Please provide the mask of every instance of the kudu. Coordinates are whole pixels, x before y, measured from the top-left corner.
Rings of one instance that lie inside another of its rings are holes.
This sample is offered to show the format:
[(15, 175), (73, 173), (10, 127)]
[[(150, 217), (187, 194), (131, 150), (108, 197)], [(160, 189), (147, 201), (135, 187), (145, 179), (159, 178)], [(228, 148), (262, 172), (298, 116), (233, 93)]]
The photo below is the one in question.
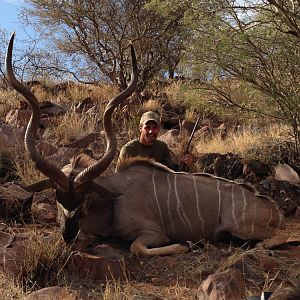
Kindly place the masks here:
[(203, 173), (193, 174), (175, 172), (164, 166), (148, 159), (138, 158), (124, 160), (115, 174), (108, 176), (100, 176), (114, 158), (118, 146), (112, 124), (111, 117), (114, 109), (134, 91), (137, 83), (137, 64), (133, 47), (131, 47), (132, 63), (132, 80), (128, 87), (108, 103), (104, 115), (104, 126), (107, 142), (107, 149), (102, 159), (96, 161), (80, 154), (61, 170), (42, 158), (35, 147), (35, 137), (40, 116), (38, 101), (32, 92), (15, 78), (12, 67), (12, 52), (14, 35), (12, 37), (8, 47), (6, 60), (8, 80), (13, 87), (25, 97), (32, 107), (32, 115), (25, 134), (25, 148), (37, 167), (49, 179), (29, 185), (27, 189), (33, 191), (40, 191), (47, 188), (55, 188), (58, 206), (63, 217), (62, 222), (63, 239), (67, 242), (74, 240), (79, 231), (82, 239), (91, 242), (97, 238), (110, 237), (132, 242), (130, 249), (134, 255), (166, 255), (185, 252), (189, 248), (186, 241), (197, 242), (202, 239), (216, 242), (225, 232), (246, 240), (251, 239), (262, 240), (272, 235), (275, 228), (284, 226), (284, 218), (274, 202), (267, 197), (258, 195), (252, 187)]

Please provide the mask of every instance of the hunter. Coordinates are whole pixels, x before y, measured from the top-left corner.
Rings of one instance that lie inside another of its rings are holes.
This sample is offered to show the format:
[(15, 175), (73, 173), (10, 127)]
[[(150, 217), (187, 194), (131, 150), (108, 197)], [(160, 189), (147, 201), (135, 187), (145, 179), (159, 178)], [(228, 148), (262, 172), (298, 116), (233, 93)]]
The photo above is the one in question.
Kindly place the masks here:
[[(143, 114), (140, 120), (139, 128), (140, 132), (140, 137), (130, 141), (122, 147), (119, 156), (117, 164), (117, 169), (120, 162), (124, 159), (128, 157), (135, 157), (139, 156), (144, 157), (151, 158), (158, 162), (167, 166), (173, 170), (178, 172), (179, 165), (173, 162), (171, 158), (171, 151), (168, 147), (166, 143), (157, 139), (161, 129), (160, 122), (160, 118), (157, 113), (152, 111), (148, 111)], [(193, 161), (193, 157), (190, 153), (183, 155), (181, 161), (186, 165), (187, 169), (192, 165)]]

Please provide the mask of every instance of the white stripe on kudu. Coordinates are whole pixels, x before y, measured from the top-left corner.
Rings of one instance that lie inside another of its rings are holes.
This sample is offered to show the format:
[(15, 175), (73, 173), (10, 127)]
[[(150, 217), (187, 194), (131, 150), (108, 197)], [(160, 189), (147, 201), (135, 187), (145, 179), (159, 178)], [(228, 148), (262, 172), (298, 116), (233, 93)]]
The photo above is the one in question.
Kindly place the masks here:
[(269, 226), (270, 226), (272, 220), (273, 214), (273, 209), (270, 209), (270, 217), (266, 225)]
[(245, 219), (246, 207), (247, 203), (245, 193), (245, 189), (242, 189), (243, 202), (243, 206), (242, 219), (244, 225), (245, 223)]
[(162, 215), (161, 209), (159, 204), (159, 200), (157, 196), (155, 181), (155, 171), (156, 171), (154, 168), (152, 176), (152, 180), (154, 195), (156, 202), (158, 208), (161, 221), (161, 223), (163, 227), (163, 231), (165, 232), (165, 228)]
[(217, 184), (218, 200), (218, 209), (217, 220), (216, 224), (219, 224), (220, 220), (221, 206), (221, 195), (220, 186), (220, 182), (221, 181), (217, 180)]
[(201, 229), (203, 234), (205, 233), (204, 228), (204, 220), (201, 214), (200, 208), (199, 205), (199, 197), (197, 187), (196, 181), (196, 177), (194, 176), (192, 176), (194, 185), (195, 197), (196, 202), (197, 212), (201, 225)]
[(249, 239), (253, 236), (254, 228), (254, 226), (256, 218), (256, 212), (257, 214), (256, 210), (257, 206), (256, 208), (256, 202), (254, 202), (253, 205), (254, 214), (253, 215), (253, 220), (251, 226), (251, 231), (249, 235)]
[(238, 230), (238, 225), (236, 217), (236, 208), (235, 204), (236, 206), (235, 200), (234, 189), (236, 185), (234, 184), (233, 183), (231, 191), (232, 205), (232, 215), (236, 229), (237, 232)]
[(191, 224), (185, 213), (181, 202), (179, 196), (177, 186), (177, 180), (178, 174), (174, 174), (174, 189), (176, 197), (177, 203), (177, 211), (178, 215), (183, 223), (185, 225), (190, 228), (191, 232), (192, 230)]
[(172, 189), (170, 179), (170, 174), (168, 174), (167, 177), (168, 188), (167, 197), (167, 206), (168, 214), (170, 222), (168, 223), (173, 224), (175, 223), (173, 221), (172, 223), (171, 207), (171, 191)]

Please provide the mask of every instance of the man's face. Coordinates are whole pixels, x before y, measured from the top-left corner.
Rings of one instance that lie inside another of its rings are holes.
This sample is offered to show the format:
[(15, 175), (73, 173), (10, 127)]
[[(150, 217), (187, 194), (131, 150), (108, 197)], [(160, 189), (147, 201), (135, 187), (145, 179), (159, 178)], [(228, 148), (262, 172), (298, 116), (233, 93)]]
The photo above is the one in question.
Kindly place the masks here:
[(141, 126), (140, 127), (140, 142), (145, 145), (152, 145), (153, 143), (156, 139), (160, 131), (160, 127), (159, 126), (156, 122), (152, 121), (148, 121), (147, 123)]

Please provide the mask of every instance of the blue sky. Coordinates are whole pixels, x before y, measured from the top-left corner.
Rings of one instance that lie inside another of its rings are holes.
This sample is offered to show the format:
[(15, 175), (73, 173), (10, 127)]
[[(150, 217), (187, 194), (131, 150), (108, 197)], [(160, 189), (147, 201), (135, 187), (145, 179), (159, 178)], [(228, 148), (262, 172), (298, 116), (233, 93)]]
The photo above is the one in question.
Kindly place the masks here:
[(19, 39), (26, 38), (26, 31), (30, 33), (30, 31), (28, 28), (24, 29), (20, 23), (19, 25), (18, 16), (19, 11), (20, 12), (21, 8), (25, 6), (25, 2), (22, 0), (0, 0), (0, 28), (6, 30), (8, 34), (12, 33), (14, 30), (16, 33), (16, 37)]

